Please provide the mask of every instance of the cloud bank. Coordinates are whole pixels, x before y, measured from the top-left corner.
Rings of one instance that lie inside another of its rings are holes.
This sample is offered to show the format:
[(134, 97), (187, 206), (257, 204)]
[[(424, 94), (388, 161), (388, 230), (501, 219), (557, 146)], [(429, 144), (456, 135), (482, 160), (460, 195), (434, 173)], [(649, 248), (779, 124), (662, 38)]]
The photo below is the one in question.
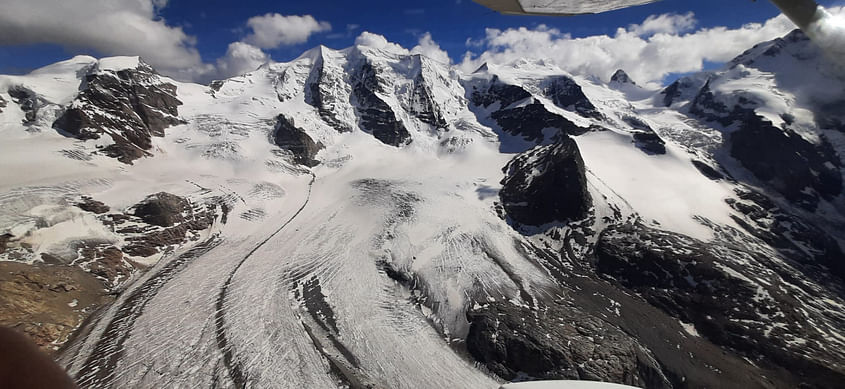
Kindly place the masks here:
[(270, 14), (252, 17), (245, 23), (250, 33), (243, 39), (229, 44), (226, 54), (212, 63), (205, 63), (196, 47), (197, 39), (183, 31), (181, 27), (168, 25), (158, 12), (167, 5), (167, 0), (2, 0), (0, 4), (0, 45), (55, 44), (75, 53), (84, 53), (92, 50), (101, 55), (138, 55), (162, 73), (180, 80), (205, 82), (215, 78), (224, 78), (252, 70), (270, 60), (270, 56), (261, 50), (302, 43), (314, 34), (331, 30), (331, 26), (310, 16)]
[(522, 58), (547, 60), (572, 73), (598, 77), (606, 81), (618, 69), (623, 69), (638, 83), (654, 86), (659, 86), (668, 74), (699, 71), (703, 69), (705, 62), (727, 62), (755, 44), (782, 36), (796, 27), (782, 14), (763, 23), (750, 23), (734, 29), (719, 27), (695, 29), (697, 22), (693, 13), (681, 14), (667, 14), (650, 16), (643, 23), (617, 29), (616, 34), (574, 38), (560, 30), (543, 25), (533, 29), (521, 28), (503, 30), (487, 28), (485, 37), (480, 40), (466, 42), (471, 49), (464, 56), (460, 66), (463, 71), (472, 71), (485, 62), (506, 64)]

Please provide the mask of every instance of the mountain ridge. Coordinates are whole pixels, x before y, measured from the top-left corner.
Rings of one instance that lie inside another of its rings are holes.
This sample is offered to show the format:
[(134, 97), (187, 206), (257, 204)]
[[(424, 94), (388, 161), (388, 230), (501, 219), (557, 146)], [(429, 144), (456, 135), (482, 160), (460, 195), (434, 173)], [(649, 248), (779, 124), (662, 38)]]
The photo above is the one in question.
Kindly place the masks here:
[[(808, 385), (833, 388), (845, 375), (845, 291), (845, 197), (842, 192), (845, 116), (828, 106), (845, 98), (829, 63), (803, 34), (795, 32), (747, 51), (721, 69), (685, 77), (660, 90), (646, 91), (618, 71), (607, 85), (539, 61), (486, 64), (471, 74), (397, 47), (313, 48), (289, 63), (266, 63), (253, 72), (204, 85), (178, 82), (158, 74), (138, 57), (74, 58), (22, 76), (0, 76), (0, 132), (5, 169), (0, 174), (0, 232), (4, 234), (0, 262), (80, 268), (98, 277), (118, 298), (101, 319), (89, 325), (90, 335), (66, 342), (32, 331), (48, 344), (66, 344), (58, 356), (83, 386), (155, 385), (157, 381), (132, 362), (177, 341), (180, 353), (153, 363), (162, 376), (196, 384), (219, 382), (259, 386), (346, 385), (362, 381), (385, 387), (493, 387), (504, 380), (587, 379), (650, 387), (774, 387)], [(202, 320), (173, 320), (172, 304), (181, 304), (192, 317), (222, 317), (223, 346), (202, 330)], [(123, 312), (145, 307), (128, 325), (147, 337), (126, 330), (116, 354), (101, 354), (113, 347), (106, 328), (125, 328)], [(94, 376), (85, 369), (113, 366), (118, 358), (127, 370)], [(15, 312), (4, 321), (17, 325), (31, 319)], [(78, 310), (83, 317), (99, 306), (91, 304)], [(155, 225), (148, 220), (173, 220), (172, 225)], [(229, 361), (219, 367), (214, 361), (221, 353)], [(172, 366), (197, 364), (197, 372)], [(275, 356), (281, 346), (297, 352)]]

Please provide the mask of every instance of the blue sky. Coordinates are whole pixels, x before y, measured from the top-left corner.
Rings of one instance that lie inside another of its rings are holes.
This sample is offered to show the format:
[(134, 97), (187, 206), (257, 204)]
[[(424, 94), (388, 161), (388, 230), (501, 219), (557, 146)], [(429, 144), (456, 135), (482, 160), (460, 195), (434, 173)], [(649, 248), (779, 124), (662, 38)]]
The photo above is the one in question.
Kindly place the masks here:
[[(316, 20), (331, 23), (331, 31), (314, 33), (304, 42), (263, 49), (275, 61), (290, 60), (309, 48), (321, 44), (334, 48), (344, 48), (352, 45), (359, 34), (365, 30), (385, 36), (388, 40), (409, 48), (415, 46), (423, 33), (429, 32), (434, 40), (457, 63), (467, 50), (481, 52), (483, 47), (468, 47), (467, 40), (483, 40), (487, 28), (505, 29), (523, 27), (536, 30), (541, 24), (576, 38), (607, 34), (612, 36), (617, 28), (642, 23), (649, 15), (695, 13), (695, 29), (723, 26), (733, 29), (752, 22), (762, 23), (778, 15), (779, 11), (769, 1), (733, 0), (666, 0), (647, 5), (595, 15), (566, 17), (502, 16), (468, 0), (431, 0), (415, 2), (387, 0), (362, 0), (358, 1), (320, 0), (293, 1), (249, 0), (232, 1), (212, 0), (170, 0), (152, 19), (171, 27), (180, 27), (191, 39), (191, 50), (195, 48), (204, 63), (212, 63), (226, 54), (230, 43), (243, 39), (249, 32), (246, 22), (249, 18), (270, 13), (285, 15), (312, 15)], [(79, 54), (98, 56), (115, 55), (114, 51), (105, 53), (79, 42), (55, 44), (46, 38), (19, 41), (0, 38), (0, 73), (20, 73)], [(836, 1), (820, 1), (821, 5), (832, 6)], [(96, 17), (79, 23), (97, 23)], [(23, 0), (22, 4), (39, 3), (35, 0)], [(0, 35), (5, 31), (0, 19)], [(3, 0), (13, 3), (20, 0)], [(146, 0), (155, 3), (163, 0)]]

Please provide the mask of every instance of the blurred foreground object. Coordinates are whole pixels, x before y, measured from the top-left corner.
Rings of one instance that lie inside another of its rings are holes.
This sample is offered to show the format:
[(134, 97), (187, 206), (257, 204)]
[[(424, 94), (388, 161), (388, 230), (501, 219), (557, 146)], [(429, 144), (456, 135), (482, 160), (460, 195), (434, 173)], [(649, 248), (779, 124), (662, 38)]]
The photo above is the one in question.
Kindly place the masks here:
[(64, 370), (60, 367), (34, 343), (24, 335), (10, 328), (0, 327), (0, 388), (30, 389), (53, 388), (57, 389), (76, 388), (76, 386)]
[(595, 0), (473, 0), (476, 2), (487, 7), (504, 14), (547, 15), (569, 15), (590, 14), (604, 12), (639, 5), (656, 2), (660, 0), (611, 0), (607, 1)]
[(845, 17), (832, 15), (813, 0), (772, 0), (773, 3), (817, 44), (821, 47), (828, 56), (840, 64), (845, 66)]

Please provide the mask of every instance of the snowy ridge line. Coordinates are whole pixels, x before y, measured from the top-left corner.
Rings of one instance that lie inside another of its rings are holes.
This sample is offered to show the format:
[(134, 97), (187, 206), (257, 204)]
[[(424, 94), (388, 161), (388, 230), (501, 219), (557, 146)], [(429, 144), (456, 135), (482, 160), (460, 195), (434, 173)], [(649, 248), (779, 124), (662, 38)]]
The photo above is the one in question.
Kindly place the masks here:
[(127, 299), (123, 302), (115, 317), (111, 321), (98, 341), (91, 355), (77, 373), (76, 380), (80, 387), (111, 387), (117, 371), (117, 364), (123, 353), (123, 345), (129, 336), (135, 319), (142, 314), (145, 306), (157, 293), (161, 288), (193, 260), (207, 253), (221, 244), (224, 240), (214, 233), (210, 238), (194, 247), (167, 264), (158, 274), (148, 280)]
[(306, 207), (310, 201), (311, 193), (316, 176), (313, 172), (309, 172), (311, 179), (308, 185), (308, 193), (302, 206), (283, 224), (279, 228), (250, 251), (238, 264), (232, 271), (221, 288), (216, 302), (215, 321), (216, 344), (223, 355), (223, 361), (229, 376), (235, 386), (239, 388), (246, 388), (247, 377), (240, 363), (235, 361), (234, 354), (226, 336), (225, 329), (225, 315), (224, 311), (225, 303), (229, 288), (234, 277), (242, 266), (250, 257), (291, 223)]

